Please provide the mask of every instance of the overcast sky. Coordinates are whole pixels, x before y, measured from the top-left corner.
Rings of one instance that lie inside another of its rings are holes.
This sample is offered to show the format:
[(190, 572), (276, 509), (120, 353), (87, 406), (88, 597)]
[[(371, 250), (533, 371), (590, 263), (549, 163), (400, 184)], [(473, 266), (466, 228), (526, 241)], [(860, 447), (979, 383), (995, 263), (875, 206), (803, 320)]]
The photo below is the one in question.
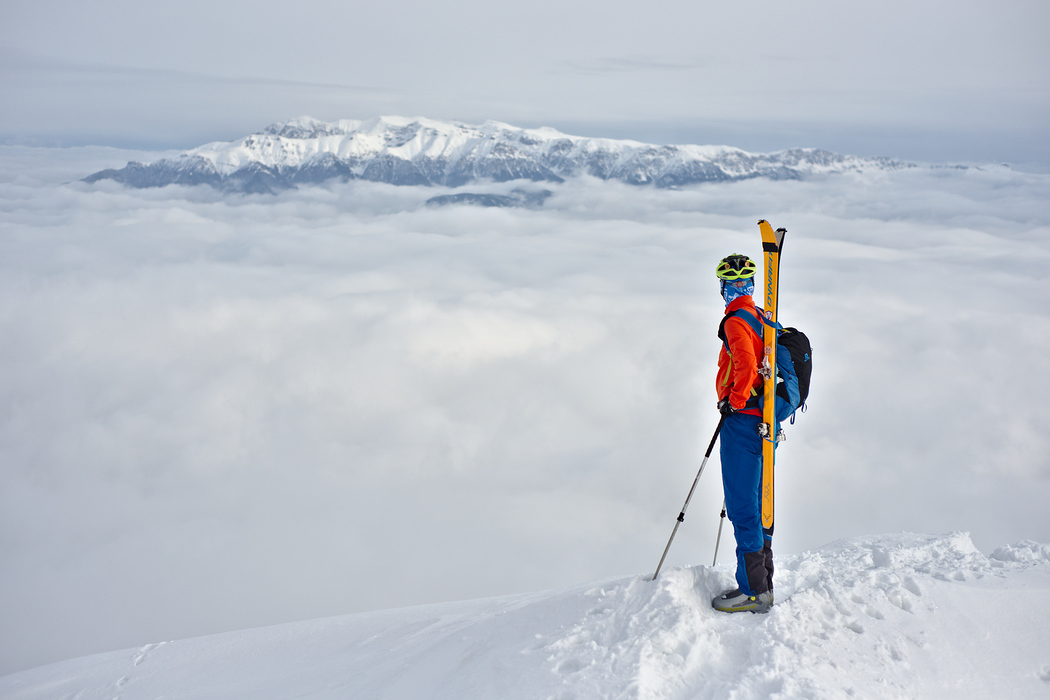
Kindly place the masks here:
[(1050, 23), (1050, 5), (1040, 0), (895, 0), (862, 4), (820, 1), (724, 3), (658, 0), (652, 3), (540, 0), (520, 5), (477, 0), (368, 2), (187, 0), (182, 2), (40, 0), (32, 3), (4, 3), (0, 13), (0, 138), (9, 143), (105, 144), (188, 148), (207, 141), (237, 138), (273, 122), (305, 114), (328, 120), (398, 114), (475, 122), (491, 118), (523, 126), (549, 125), (582, 135), (628, 137), (657, 142), (726, 143), (755, 151), (813, 145), (843, 152), (927, 160), (1050, 163), (1050, 52), (1044, 34)]

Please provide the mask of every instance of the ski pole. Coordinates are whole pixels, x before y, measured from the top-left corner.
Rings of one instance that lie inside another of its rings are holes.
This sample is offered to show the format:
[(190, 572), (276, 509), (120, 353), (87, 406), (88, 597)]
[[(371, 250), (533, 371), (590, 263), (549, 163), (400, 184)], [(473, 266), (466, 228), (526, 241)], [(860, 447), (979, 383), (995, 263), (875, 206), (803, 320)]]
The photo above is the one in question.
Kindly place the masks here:
[(725, 501), (723, 501), (723, 505), (721, 510), (718, 531), (716, 539), (716, 543), (712, 565), (713, 568), (716, 565), (721, 533), (725, 519), (727, 514)]
[(686, 511), (688, 507), (700, 477), (712, 452), (715, 442), (727, 416), (722, 415), (712, 437), (696, 477), (693, 482), (681, 511), (677, 518), (676, 523), (666, 546), (661, 557), (657, 568), (651, 580), (655, 581), (663, 564), (672, 542), (680, 525), (684, 520)]

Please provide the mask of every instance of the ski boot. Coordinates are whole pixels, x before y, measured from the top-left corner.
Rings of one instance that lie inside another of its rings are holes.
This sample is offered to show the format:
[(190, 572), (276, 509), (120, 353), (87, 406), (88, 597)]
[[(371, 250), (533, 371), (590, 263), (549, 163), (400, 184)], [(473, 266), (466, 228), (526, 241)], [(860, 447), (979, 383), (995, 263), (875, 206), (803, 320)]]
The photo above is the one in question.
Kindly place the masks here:
[(712, 607), (717, 610), (730, 613), (738, 612), (767, 613), (773, 604), (773, 595), (771, 591), (750, 595), (745, 594), (738, 588), (723, 593), (712, 600)]

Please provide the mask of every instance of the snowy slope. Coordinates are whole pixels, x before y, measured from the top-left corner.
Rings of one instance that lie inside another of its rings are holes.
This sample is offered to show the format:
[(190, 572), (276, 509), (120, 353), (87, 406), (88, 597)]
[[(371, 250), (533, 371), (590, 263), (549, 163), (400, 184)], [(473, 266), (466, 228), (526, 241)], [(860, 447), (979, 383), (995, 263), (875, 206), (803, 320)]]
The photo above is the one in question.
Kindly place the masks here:
[(342, 120), (328, 123), (305, 117), (274, 125), (239, 140), (206, 144), (169, 159), (147, 164), (131, 162), (125, 168), (100, 171), (84, 179), (89, 183), (108, 178), (133, 187), (153, 187), (171, 184), (205, 184), (231, 191), (267, 192), (334, 179), (361, 179), (401, 185), (440, 185), (454, 187), (478, 181), (524, 180), (554, 182), (584, 174), (602, 179), (670, 187), (703, 182), (756, 178), (797, 179), (814, 174), (903, 167), (902, 163), (883, 158), (869, 159), (841, 155), (818, 149), (798, 148), (771, 154), (753, 154), (729, 146), (655, 145), (631, 141), (570, 136), (549, 128), (525, 129), (490, 120), (478, 126), (420, 118), (389, 116), (366, 121)]
[(731, 583), (728, 566), (667, 570), (655, 584), (644, 574), (543, 593), (368, 613), (216, 635), (85, 657), (0, 678), (0, 696), (7, 699), (270, 698), (792, 698), (890, 697), (925, 698), (1048, 697), (1050, 688), (1050, 546), (1026, 541), (982, 556), (965, 533), (942, 536), (896, 535), (847, 540), (777, 562), (777, 606), (767, 615), (725, 615), (711, 610), (707, 601)]

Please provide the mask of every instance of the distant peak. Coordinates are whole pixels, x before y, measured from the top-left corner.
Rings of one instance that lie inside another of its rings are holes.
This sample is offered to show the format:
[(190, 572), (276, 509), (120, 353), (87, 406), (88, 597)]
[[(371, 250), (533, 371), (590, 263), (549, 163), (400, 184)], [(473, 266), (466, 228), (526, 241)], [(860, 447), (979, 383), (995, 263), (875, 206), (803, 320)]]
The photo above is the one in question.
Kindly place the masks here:
[(333, 125), (309, 116), (302, 116), (291, 120), (272, 124), (258, 133), (286, 138), (293, 138), (306, 139), (331, 134)]
[(135, 187), (156, 187), (168, 184), (207, 185), (240, 192), (270, 192), (335, 179), (346, 181), (357, 179), (404, 185), (435, 185), (453, 188), (476, 182), (530, 181), (555, 183), (578, 176), (671, 188), (707, 182), (756, 178), (799, 179), (813, 175), (855, 171), (871, 167), (896, 169), (908, 165), (884, 159), (856, 158), (810, 148), (791, 149), (774, 154), (753, 154), (727, 146), (655, 145), (635, 141), (572, 136), (548, 127), (528, 129), (489, 119), (478, 125), (416, 117), (389, 115), (363, 120), (323, 121), (306, 115), (276, 123), (236, 141), (211, 143), (189, 151), (182, 157), (93, 174), (88, 180), (113, 179)]

